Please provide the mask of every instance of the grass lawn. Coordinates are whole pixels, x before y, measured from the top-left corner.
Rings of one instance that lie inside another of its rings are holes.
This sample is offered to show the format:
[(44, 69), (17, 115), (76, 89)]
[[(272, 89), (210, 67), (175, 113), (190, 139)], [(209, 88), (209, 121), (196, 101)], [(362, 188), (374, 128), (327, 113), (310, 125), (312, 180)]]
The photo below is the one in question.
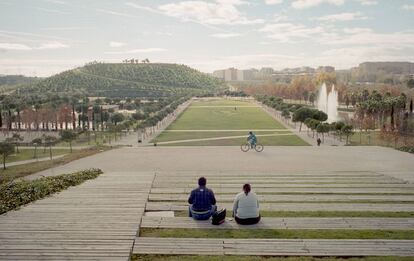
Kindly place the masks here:
[[(385, 212), (363, 211), (365, 212), (359, 211), (296, 211), (260, 211), (261, 217), (363, 217), (380, 218), (384, 217), (395, 218), (414, 218), (414, 212)], [(180, 217), (188, 217), (188, 211), (175, 211), (175, 216)], [(227, 210), (226, 216), (230, 216), (232, 215), (231, 211)]]
[(390, 256), (374, 257), (357, 257), (353, 258), (345, 257), (304, 257), (284, 257), (250, 256), (207, 256), (185, 255), (138, 255), (134, 254), (131, 259), (133, 261), (339, 261), (343, 260), (350, 261), (404, 261), (414, 260), (412, 257), (394, 257)]
[(199, 100), (193, 101), (192, 105), (195, 106), (253, 106), (256, 105), (248, 101), (236, 100), (229, 100), (218, 98), (217, 99), (205, 100)]
[[(213, 138), (235, 136), (244, 136), (234, 138), (173, 143), (158, 145), (179, 146), (238, 146), (245, 142), (249, 131), (254, 131), (258, 136), (259, 143), (269, 146), (276, 146), (280, 145), (284, 146), (299, 145), (305, 146), (310, 144), (308, 144), (285, 128), (282, 124), (274, 119), (254, 103), (241, 101), (218, 99), (219, 100), (201, 101), (196, 101), (168, 127), (166, 131), (162, 133), (156, 138), (152, 142), (178, 141), (188, 139), (196, 139)], [(269, 135), (271, 134), (275, 136), (264, 136), (260, 137), (260, 135)], [(188, 130), (185, 132), (178, 132), (178, 131)], [(293, 134), (291, 135), (281, 135), (283, 134)]]
[(414, 140), (411, 136), (411, 138), (406, 138), (405, 141), (403, 137), (402, 137), (395, 142), (395, 140), (391, 138), (387, 140), (381, 138), (381, 133), (380, 131), (362, 132), (357, 131), (355, 134), (351, 136), (350, 140), (350, 144), (353, 145), (368, 145), (377, 146), (390, 147), (392, 148), (404, 146), (408, 144), (414, 144)]
[(289, 229), (206, 229), (167, 228), (163, 229), (153, 228), (140, 228), (140, 237), (161, 237), (184, 238), (247, 238), (270, 239), (275, 239), (279, 238), (288, 239), (379, 239), (410, 240), (414, 240), (414, 235), (413, 231), (395, 230), (365, 230), (317, 229), (313, 230)]
[(6, 182), (32, 174), (41, 171), (54, 167), (68, 163), (75, 160), (96, 154), (111, 149), (108, 147), (94, 147), (92, 148), (85, 149), (74, 151), (73, 153), (69, 153), (62, 157), (57, 159), (37, 162), (8, 167), (6, 170), (0, 169), (0, 184)]
[[(34, 149), (30, 149), (20, 148), (19, 149), (20, 152), (9, 156), (6, 161), (6, 163), (15, 162), (25, 160), (29, 160), (36, 159), (32, 156), (34, 156)], [(37, 158), (42, 158), (49, 157), (49, 148), (44, 149), (43, 147), (39, 147), (37, 150)], [(52, 147), (52, 155), (55, 156), (70, 153), (70, 149), (53, 149)]]

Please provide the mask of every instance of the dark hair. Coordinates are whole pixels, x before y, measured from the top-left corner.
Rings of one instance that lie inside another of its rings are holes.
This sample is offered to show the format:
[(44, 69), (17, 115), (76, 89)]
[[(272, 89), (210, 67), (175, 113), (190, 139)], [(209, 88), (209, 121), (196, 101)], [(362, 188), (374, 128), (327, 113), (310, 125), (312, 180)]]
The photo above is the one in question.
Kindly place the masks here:
[(253, 134), (252, 130), (251, 132), (250, 130), (249, 134)]
[(243, 186), (243, 190), (245, 193), (247, 197), (248, 194), (251, 190), (251, 188), (250, 184), (244, 184)]
[(198, 185), (201, 186), (205, 186), (207, 181), (206, 182), (206, 178), (204, 177), (200, 177), (198, 181)]

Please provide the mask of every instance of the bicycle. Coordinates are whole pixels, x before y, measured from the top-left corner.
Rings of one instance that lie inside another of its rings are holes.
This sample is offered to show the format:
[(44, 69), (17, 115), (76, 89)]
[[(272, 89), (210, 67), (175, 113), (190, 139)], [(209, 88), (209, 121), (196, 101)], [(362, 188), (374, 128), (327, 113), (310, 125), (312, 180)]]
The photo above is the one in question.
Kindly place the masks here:
[(256, 152), (260, 152), (263, 151), (264, 147), (262, 144), (251, 145), (251, 144), (247, 142), (247, 143), (242, 144), (241, 147), (241, 151), (246, 152), (250, 150), (251, 149), (255, 149)]

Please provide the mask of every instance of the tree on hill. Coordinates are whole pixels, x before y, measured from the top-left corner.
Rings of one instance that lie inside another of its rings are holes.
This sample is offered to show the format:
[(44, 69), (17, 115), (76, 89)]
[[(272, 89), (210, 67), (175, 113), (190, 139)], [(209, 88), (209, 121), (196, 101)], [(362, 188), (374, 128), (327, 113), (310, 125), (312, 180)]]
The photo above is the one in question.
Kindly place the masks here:
[(9, 155), (13, 154), (15, 149), (14, 150), (14, 145), (10, 143), (6, 142), (0, 142), (0, 155), (2, 155), (3, 159), (3, 168), (5, 171), (6, 167), (6, 160)]

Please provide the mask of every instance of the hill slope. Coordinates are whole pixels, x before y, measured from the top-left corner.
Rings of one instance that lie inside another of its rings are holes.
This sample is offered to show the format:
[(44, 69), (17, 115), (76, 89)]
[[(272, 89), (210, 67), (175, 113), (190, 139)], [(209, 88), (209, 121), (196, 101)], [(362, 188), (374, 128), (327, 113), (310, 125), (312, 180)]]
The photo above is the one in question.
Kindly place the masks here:
[(201, 93), (214, 90), (221, 87), (222, 83), (216, 79), (184, 65), (170, 64), (92, 64), (82, 67), (64, 72), (48, 78), (40, 82), (30, 86), (27, 90), (32, 92), (35, 91), (46, 92), (51, 91), (61, 93), (86, 93), (92, 96), (121, 97), (155, 97), (177, 95), (188, 93)]

